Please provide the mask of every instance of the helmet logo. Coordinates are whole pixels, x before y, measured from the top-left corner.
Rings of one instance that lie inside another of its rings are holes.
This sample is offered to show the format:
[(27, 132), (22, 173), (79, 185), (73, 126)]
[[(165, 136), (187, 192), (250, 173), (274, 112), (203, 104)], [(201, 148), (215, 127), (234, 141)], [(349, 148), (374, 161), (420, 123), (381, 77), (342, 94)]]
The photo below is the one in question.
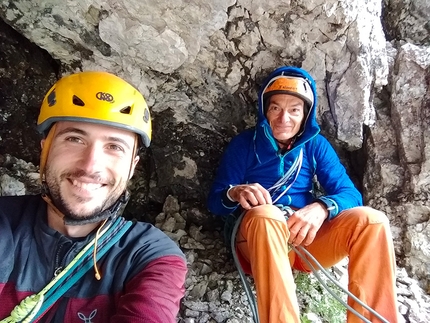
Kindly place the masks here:
[(114, 102), (114, 99), (112, 95), (108, 93), (104, 92), (99, 92), (96, 94), (96, 98), (102, 101), (106, 101), (112, 103)]
[(55, 88), (48, 96), (47, 98), (48, 106), (51, 107), (56, 104), (56, 97)]

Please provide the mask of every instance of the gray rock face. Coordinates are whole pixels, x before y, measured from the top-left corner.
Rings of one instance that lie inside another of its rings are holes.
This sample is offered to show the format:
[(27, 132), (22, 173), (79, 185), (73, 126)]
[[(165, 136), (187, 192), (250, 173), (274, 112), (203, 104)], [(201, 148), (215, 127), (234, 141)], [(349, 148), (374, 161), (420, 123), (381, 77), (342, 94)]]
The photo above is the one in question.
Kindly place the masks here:
[[(176, 1), (174, 5), (161, 1), (148, 1), (144, 5), (137, 1), (97, 1), (89, 5), (84, 1), (61, 3), (47, 1), (42, 4), (27, 0), (3, 1), (1, 10), (6, 21), (13, 22), (14, 27), (66, 65), (78, 63), (85, 69), (103, 68), (119, 74), (132, 82), (147, 96), (157, 112), (172, 109), (176, 123), (193, 123), (204, 129), (214, 130), (218, 123), (203, 121), (211, 116), (216, 120), (225, 112), (230, 112), (232, 107), (218, 104), (221, 96), (237, 93), (255, 98), (255, 89), (250, 87), (258, 74), (281, 64), (300, 63), (314, 75), (320, 86), (321, 100), (321, 113), (328, 112), (331, 123), (336, 127), (337, 137), (353, 150), (362, 147), (362, 124), (372, 124), (374, 117), (370, 87), (385, 85), (387, 77), (387, 66), (383, 33), (379, 18), (382, 3), (374, 0), (352, 1), (348, 5), (334, 1), (315, 0), (301, 4), (276, 1), (266, 1), (258, 5), (250, 1), (212, 1), (210, 5), (195, 1)], [(176, 162), (188, 163), (186, 157), (194, 161), (193, 156), (182, 156)], [(242, 99), (237, 102), (249, 108), (250, 104)], [(244, 118), (229, 120), (237, 124)], [(158, 73), (178, 75), (163, 76)]]
[(392, 220), (392, 225), (398, 254), (403, 255), (401, 263), (409, 269), (412, 274), (419, 278), (425, 288), (430, 287), (429, 264), (429, 256), (428, 227), (430, 215), (429, 192), (430, 183), (429, 166), (430, 143), (429, 138), (430, 113), (429, 104), (430, 95), (429, 84), (430, 48), (420, 47), (410, 44), (405, 44), (399, 48), (393, 56), (392, 72), (387, 90), (390, 94), (390, 100), (388, 108), (382, 106), (378, 111), (380, 117), (374, 128), (369, 130), (370, 145), (367, 150), (371, 157), (368, 161), (368, 171), (365, 177), (364, 184), (369, 204), (373, 205), (388, 214)]
[(38, 163), (38, 153), (40, 137), (35, 130), (35, 123), (42, 98), (56, 78), (56, 72), (58, 66), (49, 54), (30, 42), (0, 19), (0, 42), (1, 46), (0, 55), (0, 154), (7, 153), (34, 163)]
[(430, 13), (430, 3), (425, 0), (384, 0), (383, 21), (387, 35), (387, 39), (392, 40), (403, 40), (416, 45), (430, 45), (430, 38), (429, 33), (430, 27), (429, 23)]
[(150, 149), (145, 152), (130, 187), (134, 191), (125, 216), (154, 222), (186, 251), (190, 269), (181, 317), (182, 322), (250, 322), (250, 313), (235, 270), (220, 237), (220, 223), (206, 211), (205, 200), (224, 147), (235, 134), (255, 124), (256, 94), (262, 79), (275, 67), (291, 64), (304, 67), (316, 78), (319, 94), (318, 119), (327, 138), (331, 141), (363, 195), (366, 204), (386, 212), (391, 221), (398, 263), (400, 267), (398, 279), (400, 310), (407, 322), (430, 322), (426, 293), (430, 290), (429, 198), (430, 184), (430, 147), (429, 34), (430, 2), (423, 0), (356, 0), (345, 2), (330, 0), (292, 1), (270, 0), (260, 2), (247, 0), (185, 1), (95, 1), (75, 0), (64, 2), (53, 1), (3, 0), (0, 6), (0, 195), (11, 195), (38, 191), (37, 172), (40, 136), (35, 132), (35, 122), (42, 97), (59, 76), (77, 70), (105, 69), (127, 79), (144, 94), (151, 109), (154, 128), (154, 138)]

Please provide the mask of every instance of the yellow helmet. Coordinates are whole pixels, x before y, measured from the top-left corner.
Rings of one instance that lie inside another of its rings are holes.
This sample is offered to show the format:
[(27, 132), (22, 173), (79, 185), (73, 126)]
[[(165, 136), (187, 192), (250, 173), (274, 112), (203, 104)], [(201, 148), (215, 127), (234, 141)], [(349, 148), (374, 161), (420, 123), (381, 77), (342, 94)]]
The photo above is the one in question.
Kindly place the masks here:
[(122, 79), (110, 73), (98, 71), (81, 72), (64, 77), (57, 81), (48, 92), (43, 101), (37, 123), (37, 130), (45, 135), (56, 121), (80, 121), (107, 125), (127, 130), (138, 134), (142, 145), (149, 147), (151, 139), (151, 120), (150, 113), (144, 98), (138, 90)]

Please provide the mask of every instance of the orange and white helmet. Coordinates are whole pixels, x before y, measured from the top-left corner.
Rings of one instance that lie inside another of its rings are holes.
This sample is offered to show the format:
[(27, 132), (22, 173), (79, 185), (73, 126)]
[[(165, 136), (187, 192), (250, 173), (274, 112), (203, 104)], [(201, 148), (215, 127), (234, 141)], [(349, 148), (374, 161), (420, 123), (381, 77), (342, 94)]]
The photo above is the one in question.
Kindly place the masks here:
[(290, 75), (278, 75), (270, 80), (263, 92), (264, 100), (269, 96), (276, 94), (289, 94), (297, 97), (303, 100), (307, 104), (309, 108), (313, 106), (314, 102), (314, 94), (311, 87), (310, 83), (303, 77)]

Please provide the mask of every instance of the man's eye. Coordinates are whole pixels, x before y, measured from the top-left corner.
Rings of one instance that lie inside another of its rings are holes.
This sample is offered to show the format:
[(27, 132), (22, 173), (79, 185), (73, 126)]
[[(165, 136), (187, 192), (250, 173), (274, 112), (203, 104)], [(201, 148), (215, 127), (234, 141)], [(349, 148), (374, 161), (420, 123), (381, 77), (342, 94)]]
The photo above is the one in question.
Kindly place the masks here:
[(66, 140), (67, 141), (78, 143), (82, 142), (82, 140), (80, 138), (76, 137), (67, 137)]
[(115, 151), (124, 151), (123, 147), (119, 146), (119, 145), (112, 144), (108, 146), (109, 149)]

